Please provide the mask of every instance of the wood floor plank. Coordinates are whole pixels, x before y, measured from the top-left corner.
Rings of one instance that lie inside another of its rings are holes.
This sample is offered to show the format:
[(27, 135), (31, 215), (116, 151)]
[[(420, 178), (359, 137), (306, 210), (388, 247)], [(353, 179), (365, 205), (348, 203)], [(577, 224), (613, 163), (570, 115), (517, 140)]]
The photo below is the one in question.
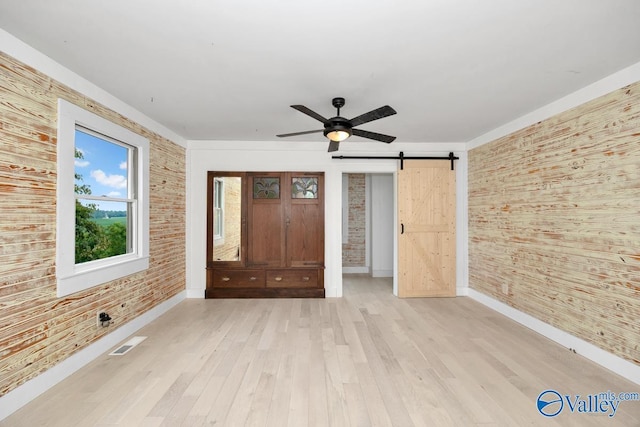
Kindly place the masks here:
[(363, 393), (366, 397), (365, 402), (367, 408), (368, 416), (372, 426), (378, 426), (385, 427), (393, 425), (390, 416), (386, 409), (381, 392), (375, 380), (369, 364), (360, 362), (353, 365), (358, 377), (358, 381)]
[(364, 350), (368, 357), (368, 363), (382, 397), (385, 408), (394, 426), (411, 426), (413, 423), (401, 398), (397, 389), (386, 372), (380, 356), (375, 349), (375, 345), (369, 334), (369, 330), (365, 324), (361, 322), (358, 326), (359, 336)]
[(556, 418), (545, 418), (537, 412), (536, 398), (545, 389), (555, 389), (575, 396), (606, 392), (638, 392), (640, 387), (467, 298), (417, 299), (397, 299), (391, 294), (391, 279), (351, 275), (345, 278), (343, 299), (219, 300), (186, 300), (135, 334), (149, 337), (124, 356), (115, 357), (104, 354), (0, 423), (1, 427), (138, 426), (341, 426), (539, 426), (640, 426), (640, 402), (622, 402), (615, 417), (564, 412)]
[(349, 418), (349, 425), (354, 426), (370, 426), (371, 424), (364, 396), (361, 388), (358, 383), (347, 383), (343, 384), (345, 399), (348, 403), (346, 406)]
[[(352, 305), (344, 302), (346, 301), (341, 300), (336, 304), (337, 308), (337, 313), (341, 324), (345, 342), (348, 347), (353, 363), (362, 363), (366, 362), (367, 358), (362, 348), (355, 326), (352, 315), (351, 314), (355, 311), (350, 309)], [(360, 311), (358, 310), (358, 315), (356, 318), (358, 322), (363, 321)]]
[(322, 328), (322, 335), (324, 362), (326, 368), (325, 375), (326, 392), (329, 416), (329, 424), (332, 426), (350, 426), (347, 408), (345, 407), (346, 401), (344, 386), (339, 363), (335, 338), (333, 330), (328, 328)]
[(253, 399), (264, 365), (266, 358), (266, 351), (258, 351), (254, 356), (249, 365), (234, 398), (231, 403), (227, 416), (227, 425), (241, 426), (245, 425)]
[(295, 355), (287, 352), (283, 352), (275, 379), (275, 382), (267, 420), (266, 426), (271, 427), (283, 426), (288, 424), (289, 409), (293, 379), (293, 372), (295, 364)]
[(327, 391), (325, 384), (325, 379), (327, 374), (324, 359), (322, 336), (322, 330), (318, 324), (312, 324), (309, 329), (310, 350), (309, 361), (309, 389), (308, 393), (309, 405), (309, 426), (320, 427), (330, 426), (329, 421)]
[[(237, 398), (241, 400), (247, 395), (241, 392), (242, 386), (253, 364), (254, 370), (260, 371), (263, 361), (261, 357), (256, 357), (257, 347), (265, 327), (269, 312), (265, 303), (259, 303), (236, 332), (235, 337), (238, 346), (241, 350), (235, 359), (228, 358), (228, 366), (221, 365), (214, 375), (226, 377), (222, 387), (211, 407), (206, 420), (211, 425), (236, 425), (240, 417), (246, 418), (246, 414), (243, 416), (236, 412), (231, 414), (232, 407), (237, 410), (242, 407), (233, 405)], [(245, 400), (246, 408), (250, 405)], [(234, 418), (229, 416), (230, 414), (237, 416)], [(255, 375), (256, 381), (259, 376)], [(254, 363), (257, 359), (258, 363)], [(227, 366), (230, 370), (226, 370)]]
[(295, 359), (292, 382), (292, 389), (289, 408), (288, 421), (288, 425), (293, 427), (309, 425), (309, 407), (310, 403), (309, 398), (310, 374), (310, 357), (311, 345), (309, 335), (309, 329), (304, 328), (299, 330), (295, 346), (296, 346)]

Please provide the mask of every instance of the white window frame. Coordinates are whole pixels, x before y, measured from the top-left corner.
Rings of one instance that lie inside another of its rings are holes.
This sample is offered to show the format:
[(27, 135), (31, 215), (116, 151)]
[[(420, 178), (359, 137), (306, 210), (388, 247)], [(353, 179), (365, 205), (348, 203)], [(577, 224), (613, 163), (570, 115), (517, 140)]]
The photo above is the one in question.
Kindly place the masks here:
[[(57, 279), (57, 297), (63, 297), (132, 274), (146, 270), (149, 263), (149, 142), (146, 138), (62, 99), (58, 99), (57, 163), (58, 167), (57, 198), (56, 275)], [(132, 238), (132, 252), (125, 254), (75, 265), (75, 204), (76, 196), (74, 191), (75, 177), (75, 137), (76, 125), (124, 143), (137, 149), (137, 165), (131, 165), (136, 174), (134, 193), (137, 199), (130, 234)]]

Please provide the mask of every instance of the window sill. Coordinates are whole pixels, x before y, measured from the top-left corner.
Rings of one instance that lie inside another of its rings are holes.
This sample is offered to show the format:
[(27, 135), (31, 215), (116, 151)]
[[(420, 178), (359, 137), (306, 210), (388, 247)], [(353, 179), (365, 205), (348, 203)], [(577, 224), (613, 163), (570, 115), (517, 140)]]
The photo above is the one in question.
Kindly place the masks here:
[(110, 263), (100, 262), (104, 260), (91, 262), (75, 268), (73, 273), (67, 276), (58, 276), (57, 282), (57, 296), (62, 297), (126, 276), (146, 270), (149, 264), (149, 257), (133, 257), (129, 255), (124, 255), (117, 263), (113, 258), (109, 259)]

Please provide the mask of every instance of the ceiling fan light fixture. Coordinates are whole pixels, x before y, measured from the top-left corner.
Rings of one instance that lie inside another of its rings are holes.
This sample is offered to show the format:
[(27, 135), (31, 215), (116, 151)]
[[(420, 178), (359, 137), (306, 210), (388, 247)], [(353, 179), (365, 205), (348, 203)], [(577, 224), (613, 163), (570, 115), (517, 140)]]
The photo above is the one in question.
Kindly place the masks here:
[(324, 134), (329, 140), (336, 142), (340, 142), (345, 140), (351, 136), (351, 129), (347, 127), (341, 126), (334, 126), (328, 129), (325, 129)]

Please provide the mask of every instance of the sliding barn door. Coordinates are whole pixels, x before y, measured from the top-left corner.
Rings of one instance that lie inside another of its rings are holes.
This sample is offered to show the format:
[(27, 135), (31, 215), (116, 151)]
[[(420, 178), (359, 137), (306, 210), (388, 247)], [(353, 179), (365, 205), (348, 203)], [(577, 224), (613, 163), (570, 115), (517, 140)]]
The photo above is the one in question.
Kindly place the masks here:
[(398, 174), (398, 217), (400, 225), (398, 247), (398, 297), (449, 297), (456, 295), (455, 224), (455, 172), (451, 170), (451, 163), (446, 161), (430, 160), (407, 160)]

